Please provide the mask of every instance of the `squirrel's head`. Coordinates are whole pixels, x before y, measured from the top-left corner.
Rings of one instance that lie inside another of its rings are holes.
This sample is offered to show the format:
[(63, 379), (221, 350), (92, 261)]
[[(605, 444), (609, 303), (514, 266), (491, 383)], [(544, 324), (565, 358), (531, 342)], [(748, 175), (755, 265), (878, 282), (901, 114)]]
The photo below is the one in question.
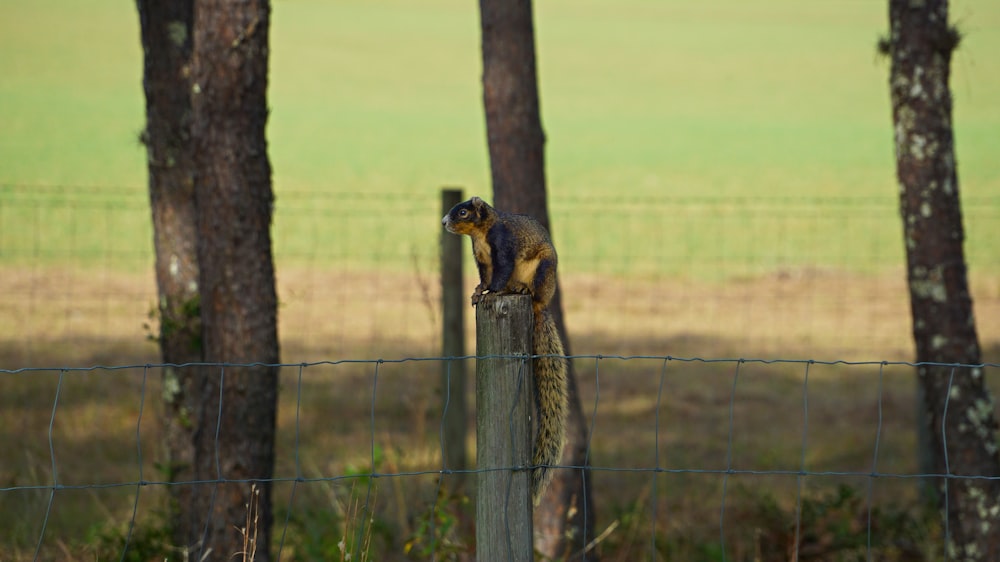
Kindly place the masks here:
[(455, 205), (442, 219), (442, 223), (447, 231), (457, 234), (471, 234), (478, 230), (485, 230), (491, 225), (495, 217), (495, 210), (479, 197), (474, 197), (469, 200)]

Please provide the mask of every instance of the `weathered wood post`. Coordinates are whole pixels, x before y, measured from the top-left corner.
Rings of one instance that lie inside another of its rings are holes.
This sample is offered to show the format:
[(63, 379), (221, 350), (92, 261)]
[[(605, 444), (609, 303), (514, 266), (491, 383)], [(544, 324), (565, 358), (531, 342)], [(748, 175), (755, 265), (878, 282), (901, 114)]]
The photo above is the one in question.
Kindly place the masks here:
[[(463, 238), (441, 229), (440, 255), (442, 292), (442, 357), (447, 358), (465, 356), (465, 312), (468, 302), (463, 287)], [(442, 452), (444, 468), (455, 471), (464, 471), (467, 466), (467, 453), (466, 390), (467, 386), (466, 361), (444, 359), (442, 363), (441, 377), (442, 399), (447, 401), (443, 416), (442, 439)], [(462, 189), (441, 189), (442, 216), (462, 200)], [(452, 491), (460, 491), (464, 478), (464, 472), (458, 472), (447, 480), (447, 488)]]
[(529, 466), (531, 461), (533, 376), (531, 359), (533, 316), (530, 297), (526, 295), (487, 296), (478, 304), (476, 312), (477, 334), (476, 398), (477, 404), (477, 497), (476, 528), (477, 560), (525, 562), (533, 561), (533, 532)]

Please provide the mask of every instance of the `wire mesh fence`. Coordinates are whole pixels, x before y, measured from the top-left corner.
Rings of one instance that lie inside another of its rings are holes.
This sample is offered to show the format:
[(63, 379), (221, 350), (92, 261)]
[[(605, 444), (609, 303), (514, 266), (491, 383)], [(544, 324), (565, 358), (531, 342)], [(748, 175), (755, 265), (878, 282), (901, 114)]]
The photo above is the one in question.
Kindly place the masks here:
[[(585, 542), (599, 552), (640, 559), (808, 560), (831, 559), (934, 560), (947, 558), (948, 521), (921, 501), (921, 483), (935, 487), (945, 479), (997, 479), (997, 475), (920, 472), (915, 453), (914, 363), (652, 356), (574, 356), (587, 424), (589, 471), (594, 497), (577, 507), (596, 510), (598, 529)], [(445, 466), (443, 420), (450, 400), (426, 380), (445, 363), (475, 359), (430, 357), (283, 364), (275, 472), (270, 480), (275, 512), (275, 559), (312, 560), (320, 549), (351, 540), (359, 525), (374, 524), (368, 559), (450, 559), (473, 548), (469, 537), (441, 516), (462, 517), (467, 489), (448, 496), (449, 479), (474, 479), (476, 468)], [(216, 378), (235, 365), (150, 365), (0, 369), (4, 390), (4, 440), (9, 451), (0, 496), (9, 559), (84, 559), (99, 549), (99, 556), (132, 560), (137, 552), (178, 557), (178, 546), (148, 530), (161, 524), (167, 486), (208, 486), (242, 481), (220, 471), (217, 479), (175, 482), (160, 470), (161, 373), (165, 368), (198, 368)], [(996, 363), (950, 366), (953, 379), (979, 368), (995, 390)], [(560, 466), (555, 470), (585, 470), (583, 466)]]
[[(919, 481), (983, 475), (922, 475), (915, 462), (916, 412), (908, 305), (898, 213), (894, 199), (752, 199), (577, 199), (553, 200), (552, 213), (567, 324), (589, 429), (597, 527), (591, 543), (624, 559), (786, 560), (790, 548), (804, 561), (836, 548), (850, 559), (921, 559), (938, 559), (948, 528), (921, 500)], [(441, 362), (470, 360), (438, 357), (440, 322), (437, 257), (440, 229), (437, 193), (377, 195), (279, 191), (274, 226), (282, 352), (283, 364), (273, 493), (281, 559), (331, 559), (368, 516), (373, 550), (391, 556), (446, 560), (469, 551), (461, 496), (442, 495), (443, 484), (472, 474), (441, 466), (441, 422), (446, 404), (436, 382)], [(100, 558), (136, 559), (152, 543), (168, 549), (161, 535), (165, 488), (172, 486), (161, 462), (162, 368), (156, 347), (155, 288), (148, 202), (143, 188), (1, 186), (0, 191), (0, 314), (9, 319), (0, 330), (0, 431), (8, 457), (0, 471), (0, 526), (8, 531), (0, 549), (14, 559), (80, 559), (100, 548)], [(987, 361), (1000, 355), (1000, 250), (992, 240), (1000, 214), (1000, 199), (965, 200), (967, 246), (979, 332)], [(467, 295), (476, 275), (467, 263)], [(776, 360), (712, 359), (773, 356)]]
[[(772, 198), (750, 199), (694, 198), (622, 199), (569, 198), (553, 201), (552, 212), (568, 325), (581, 350), (658, 355), (668, 341), (672, 352), (694, 355), (797, 356), (903, 360), (913, 357), (897, 204), (892, 198)], [(156, 347), (142, 338), (155, 329), (152, 239), (147, 194), (140, 187), (92, 188), (0, 185), (0, 311), (20, 321), (0, 329), (6, 366), (155, 362)], [(302, 361), (375, 354), (390, 347), (410, 356), (435, 354), (440, 292), (437, 274), (438, 238), (441, 234), (437, 193), (380, 195), (301, 192), (278, 189), (274, 233), (283, 348)], [(965, 201), (968, 258), (980, 326), (987, 346), (994, 345), (1000, 311), (1000, 248), (991, 240), (1000, 216), (1000, 199), (980, 198)], [(468, 263), (469, 292), (476, 273)]]

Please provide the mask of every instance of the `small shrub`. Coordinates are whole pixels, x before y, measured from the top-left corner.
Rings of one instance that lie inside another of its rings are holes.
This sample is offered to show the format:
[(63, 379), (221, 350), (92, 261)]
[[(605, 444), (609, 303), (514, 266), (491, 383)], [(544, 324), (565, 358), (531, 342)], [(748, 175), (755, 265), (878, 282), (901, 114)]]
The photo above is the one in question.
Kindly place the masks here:
[(894, 506), (873, 506), (869, 509), (867, 498), (853, 487), (842, 485), (833, 490), (815, 497), (802, 497), (798, 522), (795, 507), (782, 507), (771, 495), (759, 496), (746, 495), (734, 508), (730, 521), (739, 521), (740, 530), (752, 529), (753, 561), (776, 562), (796, 559), (802, 562), (832, 562), (874, 559), (885, 561), (916, 562), (931, 559), (931, 539), (935, 534), (932, 511), (921, 507), (906, 509)]

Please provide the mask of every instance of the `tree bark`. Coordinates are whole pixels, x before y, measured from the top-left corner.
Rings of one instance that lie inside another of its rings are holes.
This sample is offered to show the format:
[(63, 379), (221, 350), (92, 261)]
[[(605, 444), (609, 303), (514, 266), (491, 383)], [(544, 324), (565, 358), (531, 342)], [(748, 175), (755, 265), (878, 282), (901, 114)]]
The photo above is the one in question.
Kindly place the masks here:
[[(940, 366), (926, 363), (981, 364), (981, 357), (968, 285), (963, 246), (964, 238), (952, 130), (952, 102), (949, 89), (950, 58), (960, 36), (948, 23), (947, 0), (889, 0), (890, 36), (886, 44), (891, 60), (890, 85), (908, 279), (918, 366), (918, 383), (922, 391), (935, 473), (963, 476), (1000, 476), (1000, 460), (997, 453), (995, 408), (992, 398), (984, 385), (982, 368)], [(948, 525), (947, 556), (953, 560), (1000, 560), (1000, 482), (953, 477), (941, 479), (940, 499)]]
[[(503, 1), (499, 0), (480, 0), (482, 35), (483, 73), (483, 91), (492, 179), (495, 197), (494, 206), (511, 212), (546, 209), (546, 191), (544, 161), (545, 136), (541, 125), (534, 41), (532, 5), (530, 0)], [(547, 211), (543, 216), (534, 216), (548, 228)]]
[[(203, 532), (194, 560), (211, 551), (212, 559), (225, 560), (253, 549), (256, 560), (269, 560), (271, 517), (270, 479), (273, 474), (278, 369), (274, 365), (279, 361), (275, 284), (270, 233), (273, 198), (265, 132), (267, 117), (268, 40), (270, 8), (267, 0), (199, 0), (194, 21), (194, 54), (192, 96), (194, 119), (192, 129), (195, 151), (195, 195), (198, 212), (198, 250), (205, 357), (206, 361), (262, 365), (207, 368), (200, 380), (201, 417), (196, 425), (194, 469), (197, 480), (241, 480), (208, 485), (187, 508)], [(249, 504), (255, 502), (261, 518), (256, 522), (257, 544), (247, 547), (238, 529), (244, 527)], [(259, 493), (251, 495), (251, 480)]]
[[(544, 153), (545, 136), (541, 124), (537, 79), (532, 7), (531, 0), (480, 0), (483, 65), (483, 93), (495, 207), (507, 211), (531, 215), (551, 231), (547, 205)], [(594, 554), (582, 556), (586, 541), (594, 538), (593, 525), (594, 506), (589, 469), (556, 471), (548, 490), (536, 510), (534, 527), (536, 548), (545, 556), (552, 559), (598, 559)], [(582, 467), (587, 465), (588, 442), (586, 420), (583, 414), (573, 367), (569, 361), (569, 392), (570, 410), (563, 464)], [(561, 292), (558, 287), (550, 308), (562, 337), (566, 355), (571, 354), (562, 313)]]
[[(142, 137), (148, 152), (148, 178), (154, 236), (155, 266), (158, 294), (156, 310), (159, 325), (157, 337), (163, 362), (178, 365), (203, 361), (198, 280), (196, 212), (193, 189), (193, 154), (190, 136), (191, 117), (190, 80), (194, 8), (192, 0), (161, 1), (137, 0), (142, 42), (145, 54), (143, 79), (147, 121)], [(190, 368), (165, 367), (162, 371), (164, 408), (161, 421), (164, 429), (164, 464), (170, 482), (190, 481), (193, 476), (192, 422), (197, 408), (193, 387), (196, 372)], [(188, 520), (181, 516), (182, 507), (191, 504), (191, 486), (168, 486), (168, 519), (174, 545), (187, 545), (193, 530), (184, 526)]]

